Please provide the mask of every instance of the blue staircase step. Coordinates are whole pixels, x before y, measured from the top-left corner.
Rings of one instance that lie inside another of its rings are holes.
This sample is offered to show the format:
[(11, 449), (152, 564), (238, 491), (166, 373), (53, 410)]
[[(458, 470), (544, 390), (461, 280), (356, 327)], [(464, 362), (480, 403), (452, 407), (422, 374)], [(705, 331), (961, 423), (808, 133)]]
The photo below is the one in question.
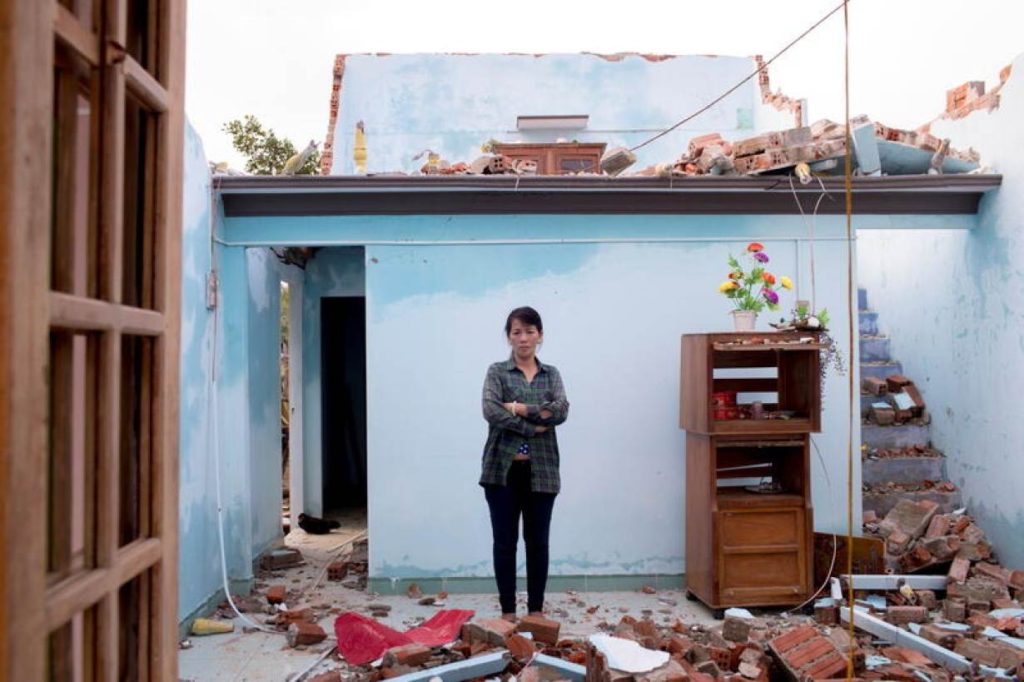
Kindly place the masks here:
[(888, 362), (890, 359), (890, 339), (886, 336), (861, 336), (860, 341), (859, 355), (861, 362)]
[(883, 517), (902, 500), (906, 499), (916, 503), (926, 500), (934, 502), (939, 506), (937, 513), (950, 513), (963, 506), (961, 493), (959, 489), (949, 492), (933, 490), (915, 491), (916, 492), (893, 490), (889, 490), (880, 487), (865, 491), (863, 495), (863, 511), (874, 511), (879, 518)]
[(878, 313), (873, 311), (861, 310), (859, 313), (859, 333), (867, 335), (878, 335)]
[(858, 310), (867, 310), (868, 308), (867, 290), (863, 288), (858, 288)]
[(869, 448), (879, 448), (892, 449), (908, 447), (914, 445), (930, 445), (930, 429), (928, 425), (909, 423), (899, 425), (887, 426), (879, 426), (875, 424), (861, 424), (861, 443)]
[(945, 463), (945, 457), (929, 456), (913, 456), (911, 457), (900, 457), (864, 458), (862, 462), (862, 483), (866, 485), (884, 485), (889, 482), (896, 483), (916, 483), (927, 480), (936, 481), (943, 481), (947, 478)]
[(903, 372), (901, 363), (893, 361), (881, 362), (867, 362), (861, 361), (860, 366), (861, 374), (861, 378), (874, 377), (885, 380), (888, 376), (895, 374), (902, 374)]

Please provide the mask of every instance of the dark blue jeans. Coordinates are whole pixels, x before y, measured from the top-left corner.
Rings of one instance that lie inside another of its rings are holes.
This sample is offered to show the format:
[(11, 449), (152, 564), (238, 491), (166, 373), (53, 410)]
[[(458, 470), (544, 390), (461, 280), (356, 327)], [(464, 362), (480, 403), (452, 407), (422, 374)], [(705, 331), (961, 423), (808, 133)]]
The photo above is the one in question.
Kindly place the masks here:
[(485, 495), (489, 506), (493, 535), (493, 556), (496, 579), (502, 613), (516, 613), (516, 562), (520, 516), (523, 520), (523, 531), (526, 552), (528, 611), (541, 611), (543, 607), (549, 560), (549, 532), (555, 494), (531, 492), (530, 487), (531, 470), (529, 460), (512, 462), (505, 486), (485, 485)]

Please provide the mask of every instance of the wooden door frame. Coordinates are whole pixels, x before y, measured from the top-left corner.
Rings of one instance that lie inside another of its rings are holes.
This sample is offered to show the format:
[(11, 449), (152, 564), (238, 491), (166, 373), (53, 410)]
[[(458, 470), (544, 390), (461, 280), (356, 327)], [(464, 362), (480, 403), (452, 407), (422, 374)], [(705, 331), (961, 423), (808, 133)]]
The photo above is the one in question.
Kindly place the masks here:
[(52, 19), (37, 0), (11, 0), (0, 3), (0, 162), (6, 180), (0, 184), (0, 322), (0, 430), (0, 545), (6, 549), (0, 563), (0, 679), (42, 680), (46, 639), (43, 597), (45, 591), (46, 469), (38, 463), (45, 462), (47, 390), (45, 384), (48, 349), (48, 275), (51, 193), (50, 178), (53, 57)]
[(282, 280), (289, 285), (289, 377), (288, 396), (290, 416), (289, 431), (289, 479), (290, 499), (289, 504), (291, 529), (298, 528), (298, 514), (305, 510), (303, 426), (303, 337), (304, 271), (293, 267), (284, 267), (282, 271)]
[[(82, 25), (72, 10), (54, 0), (6, 0), (0, 3), (0, 163), (6, 177), (0, 185), (0, 346), (0, 544), (6, 549), (0, 561), (0, 679), (41, 680), (46, 674), (49, 635), (80, 612), (95, 611), (95, 639), (90, 641), (89, 664), (98, 679), (113, 681), (118, 677), (119, 636), (118, 600), (120, 588), (142, 572), (150, 572), (142, 610), (148, 657), (140, 663), (148, 680), (177, 680), (178, 444), (178, 367), (179, 359), (185, 7), (184, 0), (153, 1), (161, 39), (153, 74), (124, 50), (127, 0), (94, 0), (106, 24)], [(48, 585), (47, 560), (50, 329), (92, 334), (99, 339), (102, 367), (96, 484), (95, 563)], [(105, 199), (99, 207), (105, 274), (96, 298), (51, 291), (51, 248), (55, 46), (59, 42), (103, 76), (103, 105), (92, 113), (105, 121), (98, 193)], [(152, 429), (148, 442), (151, 454), (143, 485), (148, 485), (150, 522), (143, 537), (119, 548), (117, 538), (117, 404), (122, 333), (152, 338), (154, 391), (143, 406)], [(159, 152), (153, 155), (153, 180), (152, 309), (121, 305), (120, 276), (124, 142), (124, 92), (129, 92), (158, 115), (155, 133)]]

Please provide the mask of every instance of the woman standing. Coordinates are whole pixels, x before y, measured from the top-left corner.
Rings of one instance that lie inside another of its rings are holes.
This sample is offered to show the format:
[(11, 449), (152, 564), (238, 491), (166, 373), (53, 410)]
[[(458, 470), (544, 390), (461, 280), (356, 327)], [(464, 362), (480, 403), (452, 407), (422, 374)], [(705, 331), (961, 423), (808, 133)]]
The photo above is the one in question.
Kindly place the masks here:
[(503, 619), (515, 621), (516, 554), (521, 516), (526, 550), (528, 610), (531, 615), (542, 614), (549, 562), (548, 545), (550, 522), (555, 497), (560, 490), (559, 457), (555, 426), (565, 421), (569, 406), (560, 374), (555, 367), (540, 362), (535, 353), (543, 340), (543, 327), (540, 315), (532, 307), (520, 307), (510, 312), (506, 320), (505, 333), (513, 352), (508, 360), (491, 364), (484, 382), (482, 404), (484, 417), (490, 426), (484, 450), (480, 485), (484, 486), (492, 523), (494, 567)]

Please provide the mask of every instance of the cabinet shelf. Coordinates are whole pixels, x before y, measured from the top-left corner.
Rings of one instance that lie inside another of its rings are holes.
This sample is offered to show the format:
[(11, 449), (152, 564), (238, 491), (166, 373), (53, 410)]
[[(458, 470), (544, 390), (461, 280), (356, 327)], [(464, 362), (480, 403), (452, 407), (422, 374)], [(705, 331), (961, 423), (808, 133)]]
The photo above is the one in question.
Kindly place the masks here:
[[(754, 334), (700, 334), (683, 336), (680, 402), (680, 426), (686, 430), (686, 579), (688, 592), (715, 609), (736, 606), (782, 606), (800, 603), (811, 593), (813, 520), (810, 485), (810, 434), (820, 429), (820, 343), (797, 343), (809, 335), (798, 333)], [(784, 412), (789, 419), (715, 418), (723, 408), (722, 399), (735, 393), (735, 415), (748, 409), (755, 399), (766, 416)], [(771, 481), (781, 491), (776, 493), (752, 492), (745, 487)], [(737, 344), (737, 340), (762, 339), (758, 344)]]

